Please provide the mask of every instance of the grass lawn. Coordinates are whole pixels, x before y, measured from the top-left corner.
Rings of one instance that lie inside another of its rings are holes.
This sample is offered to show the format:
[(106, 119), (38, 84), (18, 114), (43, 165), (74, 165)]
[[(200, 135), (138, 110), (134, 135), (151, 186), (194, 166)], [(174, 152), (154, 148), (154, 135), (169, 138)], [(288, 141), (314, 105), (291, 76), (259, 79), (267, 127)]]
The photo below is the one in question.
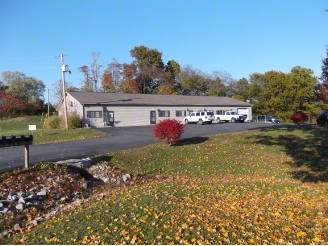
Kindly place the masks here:
[(172, 179), (165, 180), (132, 187), (108, 190), (111, 194), (103, 199), (91, 201), (64, 213), (32, 229), (2, 240), (4, 244), (185, 244), (328, 244), (328, 186), (327, 172), (328, 158), (326, 141), (328, 136), (327, 128), (314, 126), (310, 127), (278, 129), (227, 134), (180, 141), (176, 146), (168, 146), (164, 144), (157, 144), (137, 149), (117, 152), (101, 157), (110, 161), (118, 167), (126, 169), (129, 173), (153, 175), (159, 174), (172, 175)]
[[(0, 121), (0, 135), (4, 136), (19, 135), (33, 135), (33, 144), (43, 144), (59, 142), (80, 140), (99, 137), (106, 136), (106, 134), (102, 132), (89, 128), (69, 129), (71, 130), (59, 129), (43, 129), (41, 123), (41, 116), (29, 116), (27, 117), (14, 118), (9, 120)], [(36, 125), (36, 131), (29, 131), (29, 125)]]

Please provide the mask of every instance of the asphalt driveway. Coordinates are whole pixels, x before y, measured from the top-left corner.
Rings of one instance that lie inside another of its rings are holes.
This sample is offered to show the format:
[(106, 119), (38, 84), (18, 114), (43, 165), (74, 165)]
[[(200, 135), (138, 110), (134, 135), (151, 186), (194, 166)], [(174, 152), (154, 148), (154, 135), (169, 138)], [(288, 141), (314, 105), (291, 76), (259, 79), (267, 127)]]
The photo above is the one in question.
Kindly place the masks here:
[[(84, 158), (106, 153), (135, 148), (160, 142), (157, 138), (155, 138), (152, 132), (154, 125), (150, 126), (122, 127), (97, 128), (99, 129), (96, 129), (108, 133), (109, 135), (105, 137), (85, 140), (57, 143), (53, 144), (35, 145), (30, 145), (30, 165), (44, 161), (56, 161), (75, 158)], [(181, 138), (182, 139), (197, 137), (203, 137), (217, 134), (221, 134), (231, 132), (236, 132), (252, 130), (264, 128), (288, 126), (281, 124), (276, 124), (251, 122), (249, 123), (225, 123), (205, 125), (188, 124)], [(5, 171), (19, 168), (24, 166), (24, 146), (14, 147), (0, 148), (0, 173)], [(289, 124), (287, 125), (292, 127), (294, 126)]]

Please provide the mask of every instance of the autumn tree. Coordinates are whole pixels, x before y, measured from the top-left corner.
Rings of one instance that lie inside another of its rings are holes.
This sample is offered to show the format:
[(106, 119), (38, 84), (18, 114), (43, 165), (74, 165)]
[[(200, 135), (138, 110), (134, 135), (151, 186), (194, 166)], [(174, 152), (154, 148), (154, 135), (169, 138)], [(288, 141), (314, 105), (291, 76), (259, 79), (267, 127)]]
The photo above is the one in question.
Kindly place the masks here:
[(177, 95), (178, 93), (175, 89), (173, 85), (167, 84), (163, 84), (159, 86), (157, 90), (156, 94), (171, 95)]
[(322, 59), (322, 64), (321, 69), (322, 67), (322, 72), (320, 78), (319, 77), (320, 83), (317, 83), (316, 90), (316, 94), (317, 98), (320, 103), (321, 110), (322, 109), (327, 109), (328, 107), (328, 46), (326, 46), (326, 58)]
[(5, 85), (1, 80), (0, 82), (0, 90), (3, 90), (4, 91), (8, 89), (9, 87)]
[[(5, 117), (12, 117), (27, 113), (27, 111), (30, 107), (28, 103), (24, 100), (17, 94), (11, 92), (7, 92), (1, 89), (0, 94), (0, 116), (2, 120), (4, 116)], [(35, 107), (39, 107), (36, 104)]]
[(156, 93), (159, 94), (178, 94), (177, 90), (178, 91), (180, 87), (180, 84), (178, 79), (181, 69), (181, 68), (178, 62), (174, 60), (169, 60), (165, 66), (163, 76), (163, 82), (158, 88)]
[(206, 95), (208, 91), (209, 86), (206, 79), (205, 75), (201, 70), (195, 69), (190, 65), (187, 65), (182, 68), (179, 76), (179, 80), (181, 84), (181, 89), (178, 94), (191, 95)]
[(175, 81), (177, 81), (179, 75), (181, 71), (181, 67), (179, 63), (177, 61), (173, 60), (169, 60), (165, 66), (165, 72), (169, 72), (170, 76), (170, 80)]
[(154, 93), (163, 82), (164, 64), (162, 60), (162, 53), (154, 49), (150, 49), (144, 46), (139, 46), (134, 48), (129, 52), (134, 59), (133, 63), (136, 68), (136, 81), (142, 93), (146, 94), (150, 94)]
[(113, 79), (111, 73), (106, 69), (103, 74), (102, 79), (102, 84), (101, 84), (105, 92), (116, 92), (116, 89), (113, 83)]
[(27, 76), (23, 73), (17, 71), (13, 72), (9, 71), (4, 71), (3, 73), (2, 71), (3, 85), (4, 89), (8, 92), (12, 93), (19, 96), (21, 99), (29, 103), (30, 104), (38, 104), (43, 103), (43, 95), (45, 91), (45, 87), (44, 83), (40, 80), (39, 80), (34, 77), (29, 77)]
[(136, 75), (136, 66), (133, 64), (128, 64), (124, 63), (123, 66), (123, 79), (120, 86), (120, 92), (129, 93), (140, 93), (140, 90), (138, 85), (135, 79), (134, 79)]
[(269, 71), (264, 74), (255, 73), (250, 76), (249, 93), (250, 103), (253, 103), (253, 110), (254, 114), (271, 114), (279, 116), (284, 121), (290, 120), (290, 115), (295, 111), (300, 111), (313, 116), (317, 110), (316, 107), (316, 100), (314, 91), (317, 80), (311, 69), (304, 68), (297, 66), (291, 69), (291, 72), (286, 74), (278, 71)]

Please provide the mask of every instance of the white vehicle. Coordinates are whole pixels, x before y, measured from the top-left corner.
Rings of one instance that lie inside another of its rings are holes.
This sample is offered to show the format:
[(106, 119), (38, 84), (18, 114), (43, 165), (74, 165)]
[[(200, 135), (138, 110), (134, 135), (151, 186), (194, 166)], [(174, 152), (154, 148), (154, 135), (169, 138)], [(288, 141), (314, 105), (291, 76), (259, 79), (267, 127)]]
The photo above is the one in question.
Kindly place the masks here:
[(216, 122), (220, 123), (221, 122), (233, 122), (231, 123), (239, 122), (243, 123), (245, 121), (246, 117), (243, 115), (241, 115), (234, 111), (232, 111), (228, 110), (230, 111), (225, 111), (224, 114), (219, 115), (215, 115), (215, 118)]
[(184, 118), (184, 120), (185, 124), (194, 123), (196, 123), (201, 125), (205, 123), (210, 124), (215, 120), (214, 113), (212, 110), (207, 110), (209, 111), (203, 110), (199, 110), (201, 111), (194, 112), (190, 112), (190, 115)]

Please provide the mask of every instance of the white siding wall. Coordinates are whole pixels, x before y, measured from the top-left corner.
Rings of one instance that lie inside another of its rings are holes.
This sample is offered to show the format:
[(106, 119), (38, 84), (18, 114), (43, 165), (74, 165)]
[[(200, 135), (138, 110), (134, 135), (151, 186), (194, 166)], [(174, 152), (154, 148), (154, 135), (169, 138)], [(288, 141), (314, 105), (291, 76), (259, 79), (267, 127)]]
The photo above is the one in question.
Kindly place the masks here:
[[(117, 108), (107, 107), (108, 112), (109, 111), (114, 111), (115, 122), (115, 126), (129, 126), (146, 125), (150, 125), (150, 111), (155, 111), (156, 113), (156, 122), (160, 121), (158, 120), (163, 120), (168, 118), (180, 120), (182, 121), (184, 117), (183, 116), (179, 117), (176, 117), (176, 110), (185, 110), (186, 112), (187, 107), (152, 107), (148, 106), (150, 107), (115, 107)], [(158, 108), (162, 111), (170, 111), (170, 117), (159, 117), (159, 115)]]
[(77, 113), (81, 118), (82, 120), (83, 116), (83, 106), (74, 98), (70, 96), (68, 96), (66, 100), (67, 102), (67, 109), (68, 115), (72, 114), (73, 113)]
[[(86, 106), (84, 109), (84, 124), (87, 123), (97, 127), (104, 127), (104, 123), (103, 121), (104, 115), (108, 113), (106, 111), (114, 111), (114, 126), (118, 127), (123, 126), (131, 126), (150, 125), (150, 111), (156, 111), (156, 122), (169, 118), (179, 120), (183, 122), (184, 116), (176, 117), (176, 110), (185, 111), (188, 116), (189, 112), (187, 110), (193, 111), (204, 110), (205, 107), (207, 111), (208, 110), (214, 110), (214, 114), (216, 110), (232, 110), (237, 111), (237, 107), (216, 107), (192, 106), (188, 107), (184, 106), (175, 106), (171, 107), (167, 106), (129, 106), (114, 106), (116, 107), (108, 106)], [(102, 118), (87, 118), (87, 111), (102, 111)], [(159, 117), (159, 113), (158, 108), (162, 111), (170, 111), (170, 117)], [(248, 108), (249, 116), (252, 117), (251, 108)]]
[[(104, 106), (85, 106), (84, 109), (84, 117), (83, 124), (89, 124), (96, 127), (103, 127), (104, 125), (104, 119), (103, 121), (104, 113)], [(101, 111), (102, 113), (102, 117), (100, 118), (87, 118), (87, 111)]]
[[(72, 97), (68, 94), (66, 98), (67, 112), (68, 116), (69, 115), (73, 113), (77, 113), (81, 118), (82, 120), (83, 116), (83, 107), (76, 99)], [(63, 102), (60, 106), (58, 113), (58, 114), (60, 117), (64, 115), (64, 105)]]

